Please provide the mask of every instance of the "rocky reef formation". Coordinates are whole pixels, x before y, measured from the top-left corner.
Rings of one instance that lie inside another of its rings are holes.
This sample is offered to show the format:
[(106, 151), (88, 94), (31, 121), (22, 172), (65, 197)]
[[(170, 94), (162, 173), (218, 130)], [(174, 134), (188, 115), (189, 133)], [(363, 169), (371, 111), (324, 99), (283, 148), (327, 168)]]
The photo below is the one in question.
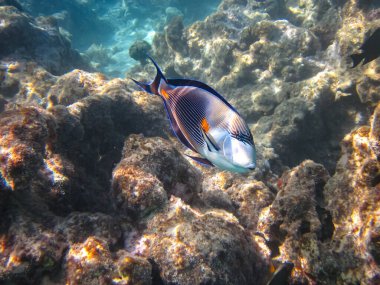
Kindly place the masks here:
[[(364, 66), (362, 72), (358, 70), (349, 70), (350, 64), (348, 56), (358, 48), (367, 34), (371, 33), (379, 24), (379, 19), (373, 15), (378, 8), (378, 4), (355, 1), (340, 1), (336, 3), (328, 1), (273, 1), (223, 1), (218, 10), (202, 22), (198, 22), (184, 29), (178, 24), (179, 18), (168, 25), (164, 33), (157, 34), (153, 41), (153, 55), (169, 77), (195, 78), (208, 83), (230, 100), (249, 122), (259, 148), (272, 155), (265, 158), (282, 173), (281, 165), (295, 166), (305, 158), (310, 158), (325, 165), (331, 173), (339, 156), (339, 142), (351, 128), (365, 123), (370, 114), (365, 105), (372, 100), (376, 103), (378, 75), (376, 63)], [(145, 71), (136, 69), (132, 73), (140, 72), (143, 78), (152, 77), (151, 67), (145, 67)]]
[[(226, 0), (205, 20), (186, 26), (178, 11), (168, 9), (166, 27), (156, 35), (149, 49), (169, 77), (178, 76), (203, 80), (222, 93), (245, 117), (253, 133), (258, 151), (258, 169), (247, 174), (235, 174), (199, 165), (185, 156), (187, 152), (173, 136), (160, 98), (138, 91), (129, 79), (109, 79), (101, 73), (92, 72), (85, 60), (73, 49), (54, 19), (45, 17), (33, 18), (13, 1), (0, 1), (0, 39), (9, 43), (0, 47), (0, 284), (266, 284), (275, 270), (288, 262), (295, 266), (280, 278), (283, 284), (378, 284), (380, 280), (380, 231), (379, 216), (380, 150), (379, 59), (351, 70), (348, 57), (379, 24), (379, 3), (367, 1), (256, 1)], [(141, 64), (130, 70), (134, 78), (152, 79), (156, 70), (149, 64)], [(94, 53), (108, 54), (100, 46), (92, 48)]]
[[(80, 57), (79, 53), (71, 49), (69, 41), (60, 34), (58, 25), (54, 19), (47, 17), (42, 17), (34, 19), (13, 6), (0, 6), (0, 17), (2, 20), (2, 24), (0, 27), (0, 41), (3, 43), (0, 47), (0, 57), (9, 61), (13, 61), (22, 58), (27, 60), (36, 62), (40, 66), (44, 67), (48, 71), (54, 74), (62, 74), (76, 67), (84, 69), (90, 69), (87, 63)], [(2, 65), (2, 71), (8, 67)]]

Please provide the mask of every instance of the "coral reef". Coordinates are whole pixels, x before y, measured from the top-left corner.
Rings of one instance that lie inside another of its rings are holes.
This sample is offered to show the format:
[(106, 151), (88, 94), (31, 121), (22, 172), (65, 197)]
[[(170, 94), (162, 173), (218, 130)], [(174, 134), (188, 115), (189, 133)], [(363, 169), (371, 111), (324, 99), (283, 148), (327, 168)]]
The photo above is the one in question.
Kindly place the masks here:
[(111, 58), (109, 49), (105, 47), (101, 44), (97, 45), (98, 44), (92, 44), (83, 54), (90, 62), (93, 67), (97, 69), (102, 69), (111, 64), (115, 62), (112, 58)]
[(155, 216), (149, 223), (140, 242), (141, 246), (134, 249), (144, 256), (151, 257), (160, 270), (160, 276), (165, 283), (188, 284), (259, 284), (267, 274), (266, 270), (268, 267), (257, 253), (256, 248), (245, 234), (237, 219), (229, 213), (221, 210), (213, 210), (202, 213), (185, 204), (178, 198), (172, 198), (165, 211)]
[[(331, 173), (339, 156), (339, 142), (349, 130), (366, 122), (370, 114), (364, 104), (370, 102), (376, 106), (378, 83), (377, 61), (365, 66), (363, 73), (358, 70), (348, 71), (349, 63), (347, 58), (364, 39), (364, 30), (369, 31), (379, 24), (378, 18), (371, 16), (376, 4), (345, 1), (340, 5), (326, 1), (259, 1), (223, 1), (216, 12), (212, 14), (204, 21), (182, 28), (177, 19), (169, 23), (163, 33), (157, 33), (153, 40), (153, 55), (169, 77), (195, 78), (206, 82), (230, 100), (248, 121), (257, 143), (270, 156), (264, 157), (275, 167), (278, 174), (285, 170), (281, 165), (295, 166), (307, 157), (324, 164)], [(344, 22), (353, 22), (360, 26), (360, 39), (356, 35), (356, 30)], [(134, 79), (138, 71), (145, 78), (149, 69), (133, 69)], [(339, 15), (342, 21), (335, 21), (333, 15)]]
[[(379, 59), (351, 70), (350, 56), (379, 24), (379, 4), (375, 1), (346, 0), (340, 1), (275, 1), (225, 0), (205, 20), (191, 23), (203, 1), (193, 0), (185, 10), (180, 1), (148, 1), (153, 14), (144, 24), (149, 28), (156, 26), (158, 32), (145, 39), (138, 31), (130, 37), (136, 44), (131, 48), (94, 45), (81, 55), (71, 48), (68, 32), (82, 23), (84, 29), (73, 35), (73, 42), (79, 44), (79, 38), (92, 22), (95, 28), (111, 15), (128, 27), (117, 31), (114, 38), (123, 37), (142, 25), (137, 20), (148, 8), (139, 1), (70, 1), (54, 1), (50, 4), (27, 0), (21, 2), (0, 0), (0, 43), (0, 70), (0, 284), (266, 284), (273, 276), (274, 269), (292, 264), (284, 274), (276, 277), (284, 284), (380, 284), (380, 231), (379, 216), (380, 148)], [(247, 174), (235, 174), (199, 165), (185, 155), (190, 154), (173, 136), (160, 98), (139, 91), (130, 79), (109, 79), (101, 73), (93, 72), (91, 65), (116, 73), (115, 66), (128, 52), (141, 63), (130, 69), (129, 76), (149, 81), (155, 73), (152, 64), (146, 64), (143, 56), (148, 50), (159, 63), (168, 77), (181, 77), (203, 80), (227, 98), (247, 120), (257, 146), (257, 169)], [(33, 18), (27, 11), (37, 14), (44, 12), (55, 15)], [(80, 44), (86, 45), (95, 34), (89, 34)], [(115, 8), (100, 16), (112, 2)], [(81, 20), (78, 15), (91, 7)], [(103, 31), (113, 30), (106, 24)]]
[(80, 244), (74, 244), (70, 249), (67, 255), (67, 274), (69, 277), (66, 284), (142, 284), (146, 285), (151, 284), (151, 265), (147, 260), (134, 256), (122, 250), (116, 253), (116, 258), (112, 256), (105, 241), (98, 238), (89, 237), (86, 241)]
[(149, 54), (151, 47), (149, 43), (143, 40), (139, 40), (135, 42), (134, 42), (129, 49), (129, 56), (142, 64), (146, 64), (147, 60), (147, 54)]
[(0, 16), (2, 20), (2, 24), (0, 27), (0, 41), (8, 44), (0, 46), (0, 57), (8, 62), (24, 58), (35, 61), (39, 65), (54, 74), (61, 74), (70, 70), (76, 67), (84, 69), (88, 69), (88, 65), (84, 62), (78, 53), (70, 48), (70, 42), (61, 35), (57, 26), (46, 21), (41, 18), (36, 20), (21, 12), (16, 8), (12, 6), (0, 6)]
[(331, 212), (335, 228), (334, 239), (336, 251), (344, 253), (340, 256), (341, 264), (337, 270), (343, 272), (348, 271), (352, 272), (352, 276), (347, 276), (342, 275), (337, 278), (341, 284), (352, 282), (352, 280), (369, 284), (375, 284), (380, 281), (379, 268), (379, 223), (378, 219), (379, 211), (378, 201), (379, 197), (379, 155), (378, 151), (379, 137), (379, 119), (380, 105), (375, 109), (370, 126), (364, 126), (355, 130), (346, 136), (342, 143), (342, 155), (338, 162), (336, 172), (328, 182), (325, 188), (326, 198), (328, 202), (327, 207)]
[[(109, 40), (114, 30), (114, 26), (108, 21), (101, 19), (100, 14), (93, 7), (94, 1), (84, 1), (78, 0), (74, 1), (58, 0), (53, 0), (49, 2), (42, 2), (35, 0), (26, 0), (22, 2), (23, 8), (34, 16), (45, 15), (54, 17), (62, 28), (70, 32), (72, 36), (73, 45), (77, 48), (88, 48), (92, 43), (99, 44), (103, 41)], [(103, 12), (106, 7), (104, 1), (100, 1), (98, 9)]]

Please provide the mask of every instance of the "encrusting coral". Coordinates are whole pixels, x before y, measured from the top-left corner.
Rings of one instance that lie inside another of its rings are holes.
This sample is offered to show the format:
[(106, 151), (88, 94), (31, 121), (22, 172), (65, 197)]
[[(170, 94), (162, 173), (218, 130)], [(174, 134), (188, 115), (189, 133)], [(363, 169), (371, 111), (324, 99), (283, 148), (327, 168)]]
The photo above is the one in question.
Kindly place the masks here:
[(150, 220), (143, 235), (134, 251), (153, 260), (160, 269), (160, 277), (168, 283), (189, 284), (259, 284), (266, 276), (268, 267), (263, 259), (258, 255), (254, 244), (245, 234), (237, 219), (231, 214), (222, 210), (213, 210), (201, 212), (183, 203), (181, 199), (173, 197), (165, 209)]
[[(94, 73), (61, 33), (56, 18), (33, 18), (7, 1), (0, 1), (0, 39), (7, 42), (0, 49), (0, 284), (265, 284), (272, 277), (273, 265), (277, 268), (286, 262), (294, 263), (294, 269), (281, 280), (290, 284), (380, 284), (380, 229), (379, 218), (380, 146), (379, 59), (351, 70), (346, 57), (359, 48), (366, 36), (378, 23), (378, 3), (363, 1), (268, 1), (224, 0), (216, 11), (204, 20), (185, 26), (178, 14), (168, 19), (166, 28), (156, 35), (151, 46), (152, 56), (162, 65), (166, 76), (200, 79), (208, 83), (229, 100), (247, 120), (258, 149), (257, 169), (244, 176), (198, 165), (184, 154), (191, 154), (171, 135), (161, 99), (136, 90), (133, 82), (127, 79), (109, 79), (101, 73)], [(153, 79), (154, 66), (147, 64), (133, 67), (130, 72), (133, 78)]]

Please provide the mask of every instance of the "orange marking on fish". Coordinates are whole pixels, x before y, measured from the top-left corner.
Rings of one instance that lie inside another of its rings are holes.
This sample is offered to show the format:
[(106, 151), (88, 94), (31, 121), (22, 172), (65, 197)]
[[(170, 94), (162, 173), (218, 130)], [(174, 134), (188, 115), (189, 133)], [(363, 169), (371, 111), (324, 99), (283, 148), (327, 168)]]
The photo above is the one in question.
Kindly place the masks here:
[(207, 122), (206, 118), (203, 118), (201, 122), (201, 127), (203, 131), (207, 133), (209, 131), (210, 127), (209, 123)]
[(273, 274), (276, 270), (275, 266), (271, 263), (269, 267), (270, 274), (271, 272)]
[(161, 93), (164, 97), (165, 99), (169, 99), (169, 94), (163, 89), (162, 88)]

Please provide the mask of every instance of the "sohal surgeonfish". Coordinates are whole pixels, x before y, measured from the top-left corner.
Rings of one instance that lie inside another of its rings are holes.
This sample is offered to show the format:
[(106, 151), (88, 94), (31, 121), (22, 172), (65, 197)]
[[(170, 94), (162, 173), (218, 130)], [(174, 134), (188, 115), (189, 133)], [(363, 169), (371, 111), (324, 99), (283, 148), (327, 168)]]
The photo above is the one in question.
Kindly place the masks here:
[(351, 56), (353, 63), (352, 69), (353, 68), (360, 64), (359, 63), (363, 61), (363, 65), (379, 57), (380, 55), (380, 28), (376, 28), (378, 29), (364, 42), (360, 48), (361, 52), (360, 53), (352, 54)]
[(148, 56), (155, 66), (157, 71), (155, 79), (149, 84), (145, 84), (132, 79), (137, 84), (146, 92), (160, 96), (162, 99), (173, 131), (177, 137), (186, 147), (199, 154), (201, 156), (188, 156), (202, 164), (219, 167), (221, 169), (240, 173), (244, 173), (254, 169), (256, 166), (256, 154), (255, 147), (252, 135), (246, 123), (237, 111), (219, 94), (213, 89), (207, 85), (199, 81), (184, 79), (166, 79), (158, 66), (153, 59)]

